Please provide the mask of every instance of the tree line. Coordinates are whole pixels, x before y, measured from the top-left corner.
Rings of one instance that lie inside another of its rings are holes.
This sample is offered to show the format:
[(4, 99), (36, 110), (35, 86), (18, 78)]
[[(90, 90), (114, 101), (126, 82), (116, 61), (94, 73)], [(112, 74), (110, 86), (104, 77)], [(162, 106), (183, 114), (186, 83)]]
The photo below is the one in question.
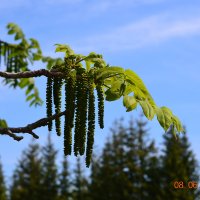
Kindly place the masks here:
[(33, 142), (24, 150), (13, 173), (11, 183), (9, 186), (5, 183), (2, 164), (0, 164), (0, 200), (109, 200), (159, 200), (164, 199), (181, 200), (196, 200), (200, 199), (200, 194), (198, 184), (200, 174), (198, 164), (187, 137), (187, 133), (183, 134), (176, 140), (170, 132), (163, 134), (163, 145), (161, 150), (156, 146), (155, 141), (148, 137), (148, 132), (147, 122), (140, 118), (137, 120), (130, 120), (127, 126), (122, 119), (116, 121), (110, 131), (111, 134), (99, 155), (93, 155), (93, 158), (90, 169), (90, 174), (86, 175), (84, 171), (85, 166), (81, 164), (81, 160), (79, 156), (74, 167), (70, 169), (71, 164), (67, 159), (67, 157), (63, 157), (61, 168), (56, 162), (58, 152), (55, 148), (51, 140), (50, 133), (48, 136), (47, 144), (42, 147)]

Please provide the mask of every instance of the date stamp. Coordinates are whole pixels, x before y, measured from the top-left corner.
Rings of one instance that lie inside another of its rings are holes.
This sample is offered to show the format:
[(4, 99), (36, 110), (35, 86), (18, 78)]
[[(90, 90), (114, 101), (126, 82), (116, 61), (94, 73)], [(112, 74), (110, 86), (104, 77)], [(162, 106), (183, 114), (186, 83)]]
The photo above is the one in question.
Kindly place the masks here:
[(188, 182), (180, 181), (174, 181), (173, 183), (173, 187), (176, 189), (197, 189), (198, 187), (198, 182), (196, 181), (186, 181)]

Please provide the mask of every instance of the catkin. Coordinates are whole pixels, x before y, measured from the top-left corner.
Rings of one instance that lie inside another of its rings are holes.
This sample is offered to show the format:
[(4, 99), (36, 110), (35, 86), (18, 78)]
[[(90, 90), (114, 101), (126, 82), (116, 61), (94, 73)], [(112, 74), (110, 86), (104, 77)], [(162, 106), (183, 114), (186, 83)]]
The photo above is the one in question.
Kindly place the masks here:
[(88, 103), (88, 123), (87, 140), (86, 157), (86, 167), (89, 167), (90, 165), (91, 158), (93, 149), (94, 138), (95, 122), (95, 102), (94, 89), (92, 83), (93, 82), (89, 82), (88, 88), (89, 86), (88, 93), (89, 98)]
[(79, 131), (80, 125), (79, 127), (80, 121), (80, 114), (81, 116), (80, 109), (81, 93), (81, 86), (82, 88), (81, 82), (78, 78), (76, 81), (76, 89), (75, 96), (76, 94), (75, 105), (75, 121), (74, 138), (74, 154), (76, 157), (79, 153)]
[(85, 150), (86, 129), (87, 115), (87, 86), (88, 82), (87, 75), (85, 71), (85, 69), (81, 68), (77, 70), (76, 89), (76, 97), (75, 112), (76, 116), (75, 121), (75, 126), (74, 145), (74, 153), (77, 157), (78, 154), (83, 155)]
[[(46, 109), (47, 117), (50, 118), (48, 117), (52, 116), (52, 84), (53, 82), (51, 77), (48, 77), (47, 79), (46, 94)], [(48, 126), (48, 130), (51, 131), (52, 131), (52, 121), (49, 121)]]
[(65, 110), (66, 110), (70, 111), (65, 116), (64, 134), (64, 154), (67, 155), (71, 155), (72, 139), (72, 131), (74, 119), (75, 105), (75, 80), (72, 80), (74, 79), (70, 77), (69, 79), (65, 79)]
[[(60, 78), (54, 78), (53, 87), (53, 93), (54, 101), (55, 109), (55, 113), (57, 114), (61, 112), (61, 95), (62, 83), (62, 79)], [(56, 118), (55, 122), (56, 132), (59, 137), (61, 134), (61, 122), (60, 118)]]
[(105, 128), (104, 127), (104, 100), (103, 91), (101, 85), (97, 85), (96, 87), (98, 99), (98, 122), (101, 129)]
[(80, 130), (80, 141), (79, 146), (80, 144), (80, 150), (79, 148), (80, 155), (83, 155), (85, 151), (86, 134), (87, 124), (87, 110), (88, 94), (88, 79), (86, 71), (81, 74), (81, 80), (82, 84), (81, 91), (81, 107)]

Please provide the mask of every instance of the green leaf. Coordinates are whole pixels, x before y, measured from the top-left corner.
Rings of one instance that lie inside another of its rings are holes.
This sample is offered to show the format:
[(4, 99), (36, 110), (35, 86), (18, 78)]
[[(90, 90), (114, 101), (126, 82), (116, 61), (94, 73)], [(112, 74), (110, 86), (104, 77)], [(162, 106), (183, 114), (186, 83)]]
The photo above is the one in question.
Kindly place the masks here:
[(121, 87), (122, 83), (123, 85), (123, 80), (116, 80), (118, 81), (113, 82), (110, 89), (111, 91), (120, 93)]
[(119, 93), (115, 92), (114, 92), (109, 89), (110, 90), (108, 90), (105, 92), (106, 96), (106, 100), (109, 101), (114, 101), (120, 98), (121, 96)]
[(33, 38), (28, 39), (31, 41), (31, 48), (41, 49), (40, 48), (39, 42), (35, 39)]
[(8, 126), (6, 121), (2, 119), (0, 119), (0, 128), (7, 128)]
[(108, 101), (113, 101), (118, 99), (122, 96), (121, 89), (123, 83), (124, 85), (124, 81), (122, 79), (120, 80), (120, 79), (118, 80), (113, 82), (110, 89), (108, 89), (105, 93), (107, 102)]
[(8, 34), (15, 34), (15, 40), (24, 39), (24, 34), (20, 28), (15, 24), (13, 23), (9, 23), (7, 26), (8, 30)]
[(55, 52), (65, 52), (66, 56), (67, 57), (73, 55), (74, 55), (74, 51), (71, 49), (69, 45), (57, 44), (55, 44), (56, 47)]
[(29, 84), (29, 78), (23, 78), (25, 79), (21, 79), (18, 85), (19, 85), (19, 87), (23, 89), (25, 87)]
[(138, 87), (144, 94), (145, 95), (147, 96), (149, 93), (146, 87), (141, 79), (136, 73), (129, 69), (125, 70), (125, 72), (127, 81), (128, 79), (130, 83)]
[(42, 57), (42, 55), (37, 53), (33, 53), (33, 60), (36, 61), (40, 60)]
[(35, 94), (33, 94), (29, 95), (26, 99), (26, 101), (29, 101), (35, 97)]
[(165, 126), (165, 117), (163, 112), (161, 108), (158, 107), (157, 106), (156, 111), (157, 118), (160, 124), (164, 129)]
[(124, 92), (123, 95), (127, 95), (133, 92), (132, 86), (128, 83), (126, 83), (126, 87)]
[(34, 84), (30, 84), (26, 90), (26, 95), (28, 95), (33, 89), (34, 88)]
[(161, 107), (162, 110), (165, 118), (165, 129), (167, 130), (173, 122), (172, 120), (172, 116), (173, 116), (172, 112), (169, 108), (165, 107)]
[(123, 95), (126, 89), (126, 84), (123, 82), (120, 87), (120, 94)]
[(155, 112), (153, 108), (146, 99), (145, 101), (139, 101), (140, 104), (142, 108), (144, 115), (148, 118), (146, 119), (152, 120), (155, 114)]
[(101, 58), (103, 58), (101, 54), (96, 54), (95, 52), (91, 52), (89, 55), (84, 58), (84, 60), (92, 62), (100, 61), (104, 59)]
[(145, 94), (140, 90), (141, 89), (134, 85), (131, 85), (132, 92), (134, 93), (136, 99), (139, 100), (145, 100), (146, 98)]
[(157, 118), (160, 124), (164, 129), (166, 132), (172, 123), (173, 125), (173, 121), (172, 119), (173, 115), (170, 109), (166, 107), (164, 107), (158, 108), (157, 106), (156, 111)]
[(89, 71), (90, 70), (90, 66), (91, 62), (86, 60), (85, 62), (86, 66), (86, 70)]
[(179, 119), (177, 119), (179, 118), (173, 115), (172, 120), (178, 132), (183, 132), (184, 131), (181, 123)]
[(120, 67), (113, 67), (115, 66), (111, 67), (101, 68), (97, 71), (96, 75), (97, 73), (96, 77), (97, 81), (99, 79), (103, 79), (103, 80), (109, 77), (110, 76), (121, 74), (123, 75), (124, 73), (124, 69)]
[(135, 98), (133, 97), (135, 96), (131, 96), (125, 95), (123, 98), (123, 105), (127, 108), (126, 112), (127, 112), (131, 111), (137, 107), (137, 102)]

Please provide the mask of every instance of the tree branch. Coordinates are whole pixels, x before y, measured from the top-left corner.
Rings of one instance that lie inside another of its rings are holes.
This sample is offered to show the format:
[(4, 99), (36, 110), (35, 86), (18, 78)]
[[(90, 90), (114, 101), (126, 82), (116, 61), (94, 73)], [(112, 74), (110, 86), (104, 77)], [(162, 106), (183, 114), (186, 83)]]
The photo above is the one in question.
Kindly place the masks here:
[(7, 78), (7, 79), (12, 78), (12, 79), (25, 78), (37, 77), (41, 76), (52, 77), (65, 77), (66, 75), (65, 73), (57, 71), (58, 70), (52, 69), (53, 70), (39, 69), (41, 70), (29, 71), (14, 73), (4, 72), (0, 71), (0, 77)]
[(49, 122), (58, 118), (59, 118), (64, 115), (68, 114), (69, 111), (67, 110), (64, 111), (57, 114), (55, 114), (48, 118), (43, 118), (33, 123), (26, 125), (28, 126), (14, 128), (10, 127), (4, 128), (0, 128), (0, 134), (3, 135), (7, 135), (11, 137), (15, 140), (19, 141), (23, 139), (23, 136), (18, 136), (14, 134), (17, 133), (27, 133), (31, 135), (35, 138), (37, 139), (40, 137), (34, 133), (33, 130), (40, 127), (45, 126), (47, 126)]

